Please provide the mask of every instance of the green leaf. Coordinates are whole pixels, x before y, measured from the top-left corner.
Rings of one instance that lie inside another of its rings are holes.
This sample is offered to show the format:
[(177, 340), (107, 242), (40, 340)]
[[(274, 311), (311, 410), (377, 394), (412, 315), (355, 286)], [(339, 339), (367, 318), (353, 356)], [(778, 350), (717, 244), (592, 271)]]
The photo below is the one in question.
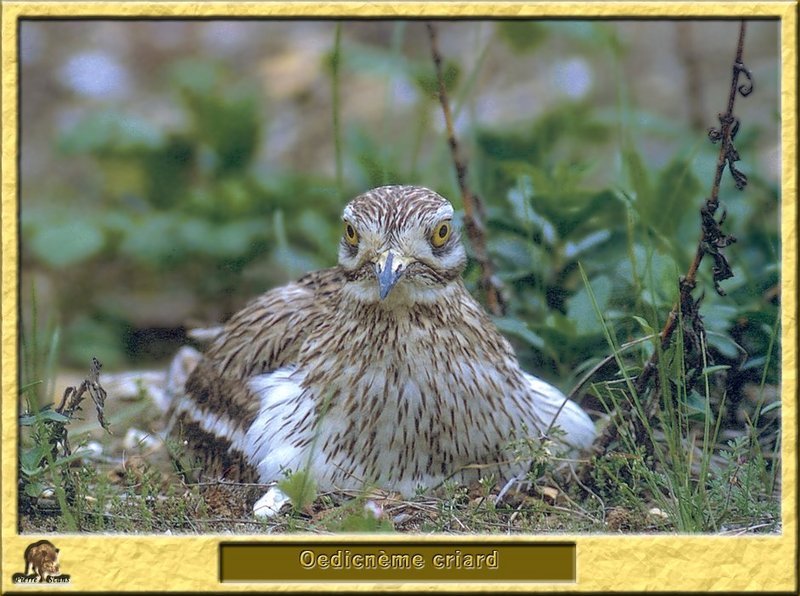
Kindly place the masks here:
[(742, 314), (736, 306), (718, 303), (710, 307), (705, 303), (701, 308), (701, 313), (706, 329), (712, 331), (725, 335), (728, 331), (735, 323), (738, 318)]
[(675, 158), (659, 173), (653, 197), (654, 204), (650, 208), (653, 217), (648, 223), (665, 237), (674, 238), (681, 224), (687, 216), (695, 218), (699, 204), (699, 197), (702, 187), (699, 181), (692, 171), (691, 164), (685, 159)]
[(247, 83), (233, 85), (227, 79), (225, 71), (217, 65), (190, 59), (180, 63), (172, 69), (172, 78), (181, 92), (181, 98), (189, 113), (192, 123), (192, 136), (207, 145), (211, 152), (211, 167), (217, 173), (240, 173), (249, 165), (257, 148), (262, 126), (261, 104), (255, 86)]
[(60, 422), (64, 423), (70, 421), (68, 417), (51, 409), (47, 409), (32, 415), (21, 415), (19, 419), (19, 424), (23, 426), (31, 426), (37, 421), (42, 420), (46, 420)]
[(67, 456), (61, 457), (57, 459), (53, 462), (53, 468), (59, 468), (78, 460), (82, 459), (90, 455), (90, 451), (86, 449), (82, 449), (71, 454)]
[(652, 335), (654, 333), (654, 329), (650, 325), (644, 318), (633, 315), (633, 319), (638, 322), (641, 327), (648, 335)]
[(540, 46), (543, 41), (548, 37), (549, 32), (546, 26), (542, 22), (534, 21), (512, 21), (501, 21), (498, 25), (498, 30), (501, 37), (510, 45), (512, 49), (523, 52), (532, 50)]
[(213, 224), (208, 220), (195, 217), (189, 217), (184, 219), (177, 219), (174, 223), (174, 234), (173, 241), (175, 246), (182, 246), (187, 252), (192, 253), (204, 254), (213, 253), (215, 249), (213, 240), (211, 238), (213, 230), (214, 232)]
[(45, 444), (37, 444), (30, 448), (21, 450), (19, 460), (21, 472), (27, 476), (32, 477), (44, 471), (41, 465), (42, 461), (46, 456), (50, 447)]
[[(387, 532), (393, 532), (394, 528), (390, 520), (377, 518), (371, 512), (362, 510), (363, 511), (355, 511), (343, 517), (341, 521), (329, 529), (332, 531), (350, 533), (364, 533)], [(357, 501), (356, 506), (360, 505)]]
[[(143, 178), (142, 193), (150, 204), (160, 210), (171, 209), (185, 204), (192, 188), (193, 178), (197, 176), (196, 166), (198, 149), (195, 140), (185, 135), (172, 133), (168, 136), (162, 146), (145, 153), (138, 162), (127, 160), (130, 165), (136, 164), (136, 171)], [(129, 195), (136, 186), (130, 185), (123, 190), (123, 195)]]
[(640, 154), (634, 148), (630, 147), (623, 152), (630, 182), (636, 197), (634, 206), (643, 224), (655, 233), (655, 239), (666, 246), (673, 247), (679, 245), (678, 233), (687, 217), (696, 217), (699, 196), (702, 186), (692, 170), (691, 163), (686, 159), (676, 157), (664, 168), (659, 172), (654, 183)]
[(381, 186), (391, 180), (399, 180), (400, 176), (393, 170), (393, 164), (387, 164), (385, 157), (385, 148), (372, 136), (368, 130), (357, 125), (349, 128), (347, 135), (347, 145), (350, 149), (352, 157), (359, 167), (359, 180), (361, 184), (368, 187)]
[(313, 477), (309, 474), (307, 470), (301, 470), (296, 472), (288, 472), (287, 477), (281, 480), (277, 484), (279, 489), (285, 493), (291, 500), (292, 505), (295, 511), (300, 511), (304, 510), (313, 503), (317, 496), (316, 489), (316, 483)]
[(709, 332), (707, 335), (707, 342), (710, 347), (718, 351), (727, 358), (734, 359), (741, 355), (740, 349), (738, 347), (736, 342), (731, 338), (729, 336), (714, 332)]
[(715, 365), (713, 366), (708, 366), (703, 369), (701, 374), (704, 376), (710, 376), (716, 373), (721, 371), (728, 370), (731, 368), (729, 365)]
[(708, 406), (708, 402), (705, 397), (693, 388), (687, 396), (686, 404), (688, 412), (689, 419), (697, 421), (703, 421), (706, 416), (710, 415), (710, 411)]
[[(636, 277), (644, 282), (642, 298), (650, 304), (658, 307), (673, 303), (677, 294), (677, 283), (680, 273), (673, 258), (669, 255), (656, 251), (651, 247), (645, 247), (637, 243), (634, 247), (634, 256), (636, 267)], [(632, 270), (633, 264), (630, 259), (624, 259), (618, 265), (615, 272), (619, 279), (631, 280), (633, 274)]]
[(36, 416), (26, 415), (21, 415), (19, 418), (19, 426), (33, 426), (37, 420)]
[(176, 62), (171, 68), (169, 74), (170, 78), (175, 86), (185, 91), (190, 91), (199, 94), (209, 94), (213, 92), (214, 87), (217, 83), (219, 74), (216, 66), (209, 61), (190, 58)]
[(45, 382), (42, 380), (37, 380), (30, 382), (20, 386), (19, 390), (19, 394), (21, 395), (25, 392), (38, 386), (43, 384)]
[(164, 139), (160, 129), (148, 121), (114, 110), (104, 110), (99, 112), (92, 111), (59, 139), (59, 146), (64, 152), (72, 154), (92, 153), (101, 158), (111, 153), (124, 154), (145, 149), (155, 149), (163, 143)]
[(32, 236), (29, 246), (34, 255), (48, 265), (54, 268), (59, 268), (76, 264), (91, 258), (101, 251), (104, 245), (104, 237), (94, 224), (84, 219), (78, 218), (59, 222), (52, 222), (37, 229)]
[(530, 345), (541, 350), (545, 347), (545, 342), (539, 335), (530, 330), (527, 324), (523, 321), (509, 317), (498, 317), (493, 320), (498, 329), (502, 333), (516, 337), (526, 342)]
[(129, 258), (136, 262), (148, 264), (160, 264), (170, 256), (177, 257), (177, 251), (176, 238), (178, 237), (177, 230), (179, 226), (178, 216), (170, 213), (154, 213), (144, 218), (131, 220), (119, 249)]
[(611, 283), (609, 278), (605, 276), (596, 276), (590, 282), (597, 304), (598, 312), (596, 312), (590, 298), (588, 291), (584, 286), (569, 299), (567, 309), (567, 316), (575, 325), (576, 332), (580, 335), (587, 335), (600, 333), (602, 329), (600, 318), (606, 310), (611, 294)]
[(541, 248), (524, 238), (497, 234), (489, 243), (489, 249), (490, 253), (500, 265), (501, 270), (510, 274), (509, 278), (504, 276), (504, 280), (511, 279), (528, 274), (535, 267), (534, 253), (541, 252)]
[(45, 488), (45, 485), (41, 482), (26, 482), (24, 490), (25, 494), (32, 498), (37, 498), (41, 495)]
[[(413, 80), (421, 91), (428, 97), (438, 97), (439, 89), (439, 82), (437, 78), (435, 70), (430, 63), (425, 63), (413, 69)], [(445, 87), (447, 93), (452, 93), (455, 89), (460, 78), (460, 69), (457, 63), (449, 60), (445, 60), (442, 67), (442, 77)]]
[[(478, 152), (477, 167), (485, 195), (505, 196), (509, 188), (513, 187), (521, 174), (530, 175), (535, 189), (534, 203), (538, 208), (539, 195), (552, 195), (554, 203), (575, 193), (584, 172), (583, 151), (579, 152), (574, 147), (585, 149), (595, 143), (605, 142), (610, 135), (611, 127), (596, 118), (593, 106), (587, 102), (575, 102), (567, 101), (544, 113), (531, 124), (519, 126), (503, 131), (488, 128), (478, 129), (476, 136)], [(558, 220), (549, 218), (553, 223)]]
[(256, 240), (265, 236), (266, 232), (264, 222), (252, 220), (234, 221), (216, 228), (209, 240), (214, 250), (214, 256), (229, 258), (240, 258), (249, 251)]

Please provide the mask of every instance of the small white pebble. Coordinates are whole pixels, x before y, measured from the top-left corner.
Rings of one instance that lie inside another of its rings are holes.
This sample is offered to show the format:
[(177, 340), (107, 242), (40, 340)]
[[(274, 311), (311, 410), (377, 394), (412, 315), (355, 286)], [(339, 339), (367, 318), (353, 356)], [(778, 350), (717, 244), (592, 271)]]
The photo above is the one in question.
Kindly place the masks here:
[(39, 496), (39, 498), (46, 499), (52, 498), (55, 496), (55, 492), (53, 488), (47, 488), (43, 489)]
[(153, 399), (151, 391), (154, 387), (157, 391), (162, 391), (166, 380), (166, 373), (163, 371), (138, 371), (134, 372), (113, 373), (105, 375), (103, 380), (103, 384), (109, 394), (113, 394), (115, 398), (122, 400), (137, 400), (141, 398), (143, 394)]
[(256, 502), (253, 508), (254, 514), (257, 518), (270, 518), (276, 516), (280, 511), (282, 507), (290, 502), (290, 498), (282, 491), (277, 487), (271, 487), (269, 491)]
[(411, 515), (407, 513), (400, 513), (393, 518), (393, 523), (396, 524), (401, 524), (411, 519)]
[(128, 450), (140, 450), (147, 451), (156, 449), (161, 445), (161, 441), (158, 437), (151, 433), (134, 428), (129, 428), (123, 441), (124, 448)]
[(89, 441), (82, 450), (82, 454), (88, 457), (94, 457), (96, 458), (102, 456), (104, 452), (104, 449), (101, 443), (97, 441)]
[(381, 519), (384, 513), (382, 507), (373, 500), (367, 500), (364, 505), (364, 509), (365, 513), (370, 514), (376, 519)]

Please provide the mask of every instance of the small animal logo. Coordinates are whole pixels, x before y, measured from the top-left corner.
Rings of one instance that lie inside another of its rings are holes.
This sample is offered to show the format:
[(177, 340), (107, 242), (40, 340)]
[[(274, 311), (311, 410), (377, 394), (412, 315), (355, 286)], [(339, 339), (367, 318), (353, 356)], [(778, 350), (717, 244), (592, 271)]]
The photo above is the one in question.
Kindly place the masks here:
[(62, 574), (60, 570), (59, 557), (60, 550), (51, 542), (47, 540), (41, 540), (28, 546), (24, 552), (25, 572), (12, 575), (12, 582), (17, 583), (69, 583), (69, 575)]

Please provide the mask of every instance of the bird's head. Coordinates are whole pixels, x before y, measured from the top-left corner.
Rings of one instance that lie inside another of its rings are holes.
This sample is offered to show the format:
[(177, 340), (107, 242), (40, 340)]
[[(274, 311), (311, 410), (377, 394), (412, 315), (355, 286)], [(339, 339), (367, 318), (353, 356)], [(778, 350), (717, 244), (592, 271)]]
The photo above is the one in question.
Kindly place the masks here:
[(429, 189), (413, 186), (384, 186), (369, 191), (357, 197), (346, 206), (343, 213), (343, 232), (339, 252), (339, 262), (347, 276), (349, 292), (361, 301), (393, 304), (431, 302), (441, 296), (442, 289), (459, 279), (466, 262), (466, 255), (453, 221), (453, 207), (447, 200)]

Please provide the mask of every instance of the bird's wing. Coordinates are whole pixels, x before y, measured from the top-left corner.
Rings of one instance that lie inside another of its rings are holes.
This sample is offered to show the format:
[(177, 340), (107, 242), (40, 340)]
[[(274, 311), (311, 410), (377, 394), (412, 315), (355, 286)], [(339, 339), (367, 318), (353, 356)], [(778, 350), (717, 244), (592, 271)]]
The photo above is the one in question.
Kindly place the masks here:
[(339, 267), (311, 273), (291, 284), (271, 290), (252, 301), (230, 319), (186, 381), (184, 392), (173, 400), (169, 417), (171, 431), (191, 440), (188, 446), (202, 456), (206, 470), (215, 469), (216, 475), (231, 478), (254, 478), (242, 471), (249, 465), (244, 461), (244, 435), (258, 413), (259, 401), (251, 392), (247, 382), (254, 377), (290, 365), (294, 362), (307, 335), (329, 311), (328, 302), (341, 286), (343, 277)]
[(566, 397), (560, 390), (546, 382), (532, 375), (522, 372), (535, 396), (534, 402), (537, 414), (545, 431), (552, 425), (560, 428), (564, 431), (563, 442), (571, 447), (579, 449), (588, 449), (592, 444), (596, 434), (595, 426), (588, 414), (576, 403)]
[(315, 326), (317, 320), (327, 312), (327, 298), (342, 286), (343, 278), (338, 267), (310, 273), (296, 282), (270, 291), (250, 302), (247, 306), (232, 317), (221, 334), (206, 353), (204, 361), (213, 374), (225, 378), (244, 379), (282, 367), (293, 362), (306, 336)]

